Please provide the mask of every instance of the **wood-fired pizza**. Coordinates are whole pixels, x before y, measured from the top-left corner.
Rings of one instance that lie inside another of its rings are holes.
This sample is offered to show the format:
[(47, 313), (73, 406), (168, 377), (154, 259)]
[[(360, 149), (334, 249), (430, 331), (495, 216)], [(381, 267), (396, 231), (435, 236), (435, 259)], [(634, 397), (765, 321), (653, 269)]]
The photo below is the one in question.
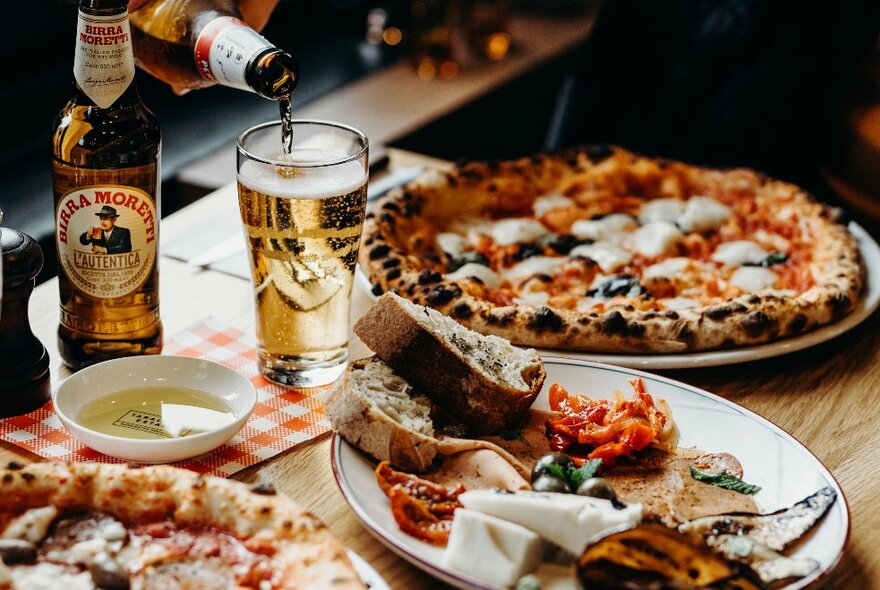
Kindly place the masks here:
[(857, 243), (834, 209), (821, 203), (800, 188), (747, 169), (718, 170), (640, 156), (619, 148), (593, 147), (499, 163), (478, 162), (459, 165), (451, 172), (430, 174), (382, 199), (367, 217), (360, 259), (377, 295), (387, 290), (440, 310), (479, 332), (498, 335), (522, 345), (600, 352), (674, 353), (748, 346), (796, 335), (843, 318), (858, 303), (864, 283), (864, 269)]
[(9, 464), (0, 474), (0, 586), (25, 589), (50, 587), (122, 589), (221, 588), (287, 589), (304, 588), (364, 589), (343, 547), (317, 518), (267, 487), (249, 489), (246, 485), (167, 466), (134, 468), (121, 465), (49, 462), (27, 465)]

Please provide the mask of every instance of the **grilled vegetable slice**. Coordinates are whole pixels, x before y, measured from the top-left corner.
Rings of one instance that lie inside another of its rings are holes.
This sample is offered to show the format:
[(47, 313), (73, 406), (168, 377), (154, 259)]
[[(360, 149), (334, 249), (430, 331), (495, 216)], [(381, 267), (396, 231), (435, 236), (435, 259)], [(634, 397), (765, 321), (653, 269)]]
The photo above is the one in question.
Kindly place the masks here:
[(705, 588), (732, 590), (759, 590), (765, 587), (757, 576), (745, 565), (727, 560), (691, 538), (659, 524), (643, 524), (632, 528), (606, 536), (588, 546), (578, 560), (577, 571), (579, 583), (584, 590), (637, 589), (642, 588), (683, 590)]
[(809, 558), (789, 557), (776, 552), (764, 545), (746, 537), (730, 535), (715, 536), (710, 544), (712, 548), (727, 558), (748, 563), (764, 582), (768, 584), (781, 580), (802, 578), (810, 574), (819, 567), (819, 562)]
[(826, 487), (788, 508), (764, 515), (735, 513), (700, 518), (681, 524), (678, 529), (684, 533), (702, 536), (711, 545), (714, 537), (729, 535), (741, 536), (762, 544), (775, 551), (780, 551), (807, 532), (827, 511), (836, 499), (836, 493), (831, 487)]

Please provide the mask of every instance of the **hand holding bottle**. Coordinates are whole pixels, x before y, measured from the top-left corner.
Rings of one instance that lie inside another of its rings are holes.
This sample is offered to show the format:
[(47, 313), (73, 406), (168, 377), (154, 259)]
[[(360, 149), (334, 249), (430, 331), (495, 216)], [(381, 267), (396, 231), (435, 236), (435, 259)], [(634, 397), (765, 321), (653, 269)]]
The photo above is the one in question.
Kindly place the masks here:
[[(212, 0), (209, 7), (186, 0), (129, 0), (135, 56), (140, 67), (157, 78), (167, 83), (179, 94), (216, 83), (253, 91), (269, 98), (276, 98), (276, 89), (287, 77), (293, 81), (285, 92), (291, 91), (298, 75), (297, 63), (286, 53), (274, 47), (256, 32), (265, 26), (278, 0)], [(217, 17), (211, 19), (203, 18), (208, 11)]]
[[(238, 4), (243, 20), (256, 30), (261, 31), (266, 25), (274, 9), (277, 5), (279, 0), (240, 0)], [(134, 12), (144, 5), (150, 2), (150, 0), (129, 0), (128, 7), (129, 13)]]

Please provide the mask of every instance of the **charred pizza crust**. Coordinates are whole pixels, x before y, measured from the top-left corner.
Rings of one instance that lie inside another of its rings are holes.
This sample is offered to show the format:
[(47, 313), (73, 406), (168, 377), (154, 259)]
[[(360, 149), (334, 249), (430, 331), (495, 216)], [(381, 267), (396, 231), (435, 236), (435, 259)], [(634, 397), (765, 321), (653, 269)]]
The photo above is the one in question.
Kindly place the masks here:
[[(745, 169), (717, 170), (642, 157), (618, 148), (577, 148), (567, 152), (503, 162), (477, 162), (458, 165), (452, 172), (431, 174), (384, 197), (366, 219), (360, 261), (371, 282), (375, 296), (390, 290), (415, 302), (437, 308), (472, 329), (506, 338), (520, 345), (602, 352), (676, 353), (747, 346), (796, 335), (841, 319), (857, 304), (863, 287), (864, 271), (856, 241), (845, 226), (838, 221), (836, 211), (820, 203), (800, 188)], [(589, 182), (614, 192), (634, 187), (648, 195), (680, 197), (721, 192), (756, 196), (768, 203), (778, 200), (808, 223), (812, 234), (811, 269), (816, 284), (797, 294), (770, 292), (743, 293), (712, 305), (685, 309), (643, 310), (623, 302), (600, 311), (582, 312), (545, 305), (498, 305), (486, 299), (486, 286), (473, 277), (456, 280), (445, 279), (446, 261), (433, 243), (437, 228), (467, 217), (501, 218), (523, 214), (537, 197), (588, 171)]]
[(309, 588), (364, 589), (354, 570), (344, 548), (318, 519), (289, 500), (265, 488), (250, 488), (243, 484), (167, 466), (134, 467), (91, 463), (41, 462), (24, 466), (12, 463), (0, 471), (0, 526), (4, 531), (12, 520), (29, 510), (51, 506), (64, 513), (88, 512), (109, 515), (128, 527), (171, 520), (180, 529), (216, 530), (236, 538), (250, 551), (269, 558), (269, 566), (273, 574), (271, 588)]

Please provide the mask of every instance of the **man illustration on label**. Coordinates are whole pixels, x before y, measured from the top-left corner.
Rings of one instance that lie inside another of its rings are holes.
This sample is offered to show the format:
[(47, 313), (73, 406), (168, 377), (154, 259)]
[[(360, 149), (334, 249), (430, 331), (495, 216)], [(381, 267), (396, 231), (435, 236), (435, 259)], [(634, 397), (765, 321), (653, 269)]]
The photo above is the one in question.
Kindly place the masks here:
[(116, 225), (116, 221), (119, 216), (115, 208), (110, 206), (104, 205), (99, 213), (94, 214), (99, 217), (99, 226), (90, 228), (80, 236), (80, 243), (84, 245), (92, 244), (92, 252), (96, 254), (118, 254), (132, 252), (130, 230)]

